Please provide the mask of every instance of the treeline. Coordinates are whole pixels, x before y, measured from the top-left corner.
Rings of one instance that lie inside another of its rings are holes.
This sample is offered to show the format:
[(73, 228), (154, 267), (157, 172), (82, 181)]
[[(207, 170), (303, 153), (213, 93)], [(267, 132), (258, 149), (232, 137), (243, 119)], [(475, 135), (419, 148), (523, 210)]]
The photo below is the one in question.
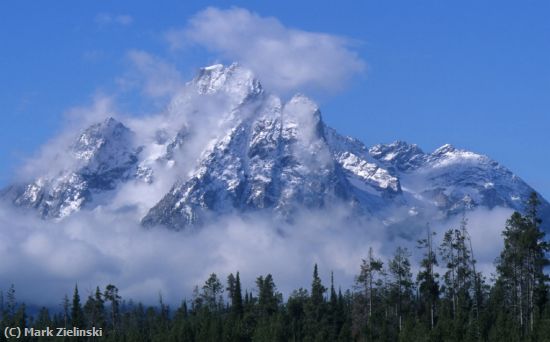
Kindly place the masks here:
[[(415, 277), (412, 271), (411, 254), (406, 248), (397, 248), (391, 260), (381, 261), (370, 249), (362, 262), (353, 288), (345, 291), (335, 288), (333, 278), (326, 287), (322, 282), (315, 264), (310, 287), (297, 289), (284, 301), (271, 274), (256, 278), (256, 289), (251, 292), (241, 290), (240, 273), (230, 274), (224, 282), (214, 273), (202, 285), (195, 288), (193, 298), (173, 310), (160, 299), (156, 308), (121, 300), (115, 285), (99, 288), (82, 301), (77, 286), (71, 298), (63, 298), (62, 310), (52, 315), (45, 307), (32, 317), (27, 317), (25, 304), (17, 304), (13, 285), (0, 299), (1, 329), (7, 326), (32, 327), (39, 329), (54, 327), (102, 328), (104, 337), (66, 338), (75, 341), (355, 341), (550, 341), (550, 304), (548, 290), (549, 277), (543, 271), (549, 263), (550, 246), (545, 240), (537, 210), (540, 203), (535, 193), (529, 200), (525, 214), (515, 213), (508, 219), (503, 233), (504, 247), (496, 261), (496, 274), (489, 280), (477, 270), (466, 219), (458, 227), (445, 232), (440, 245), (434, 246), (434, 233), (430, 232), (417, 243), (423, 254)], [(26, 340), (47, 341), (61, 338), (37, 337)]]

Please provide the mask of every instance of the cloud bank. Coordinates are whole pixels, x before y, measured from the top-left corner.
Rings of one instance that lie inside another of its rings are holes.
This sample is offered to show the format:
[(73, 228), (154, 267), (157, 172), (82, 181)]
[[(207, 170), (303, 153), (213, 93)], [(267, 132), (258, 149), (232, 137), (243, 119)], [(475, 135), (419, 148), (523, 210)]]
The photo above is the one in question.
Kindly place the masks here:
[[(83, 211), (60, 222), (46, 222), (5, 206), (0, 207), (0, 288), (7, 289), (11, 282), (15, 284), (20, 299), (32, 304), (54, 306), (78, 283), (82, 296), (87, 296), (98, 285), (103, 287), (110, 283), (117, 284), (124, 298), (142, 301), (148, 304), (155, 304), (160, 292), (168, 303), (176, 305), (184, 298), (190, 299), (194, 285), (202, 285), (210, 273), (215, 272), (223, 279), (231, 272), (241, 271), (244, 289), (255, 291), (254, 280), (259, 275), (272, 274), (280, 291), (286, 296), (294, 289), (309, 286), (313, 264), (318, 263), (324, 283), (328, 284), (332, 270), (337, 284), (344, 289), (351, 288), (362, 259), (366, 257), (370, 246), (386, 263), (397, 246), (404, 246), (413, 252), (412, 264), (417, 267), (421, 251), (415, 250), (416, 241), (389, 238), (386, 227), (374, 221), (360, 220), (352, 224), (345, 218), (349, 214), (342, 208), (319, 212), (304, 211), (295, 224), (281, 225), (262, 215), (240, 216), (227, 216), (193, 233), (177, 232), (164, 229), (147, 230), (139, 225), (139, 211), (122, 211), (107, 207), (99, 207), (92, 211)], [(479, 269), (487, 273), (493, 272), (492, 262), (502, 247), (500, 235), (505, 218), (510, 213), (504, 210), (488, 211), (481, 209), (470, 214), (470, 228)], [(438, 232), (437, 243), (441, 239), (443, 230), (453, 226), (453, 221), (435, 228)], [(42, 284), (38, 291), (36, 283)]]
[(353, 49), (353, 43), (350, 39), (325, 33), (309, 32), (288, 27), (275, 18), (261, 16), (245, 9), (235, 8), (226, 10), (210, 7), (192, 17), (186, 28), (167, 32), (166, 37), (172, 49), (179, 49), (185, 47), (187, 42), (194, 43), (220, 55), (220, 57), (233, 61), (239, 61), (256, 73), (269, 89), (277, 92), (300, 91), (307, 89), (330, 91), (338, 90), (353, 76), (364, 71), (367, 65)]

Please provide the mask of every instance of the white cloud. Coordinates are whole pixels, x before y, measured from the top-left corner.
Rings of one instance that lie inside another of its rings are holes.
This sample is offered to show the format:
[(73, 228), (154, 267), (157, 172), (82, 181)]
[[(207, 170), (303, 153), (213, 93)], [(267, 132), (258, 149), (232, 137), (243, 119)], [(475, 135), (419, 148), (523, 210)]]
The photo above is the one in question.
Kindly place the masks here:
[(72, 145), (76, 138), (83, 130), (91, 125), (102, 121), (109, 117), (118, 117), (119, 115), (115, 108), (113, 98), (99, 93), (94, 95), (89, 105), (71, 108), (64, 113), (64, 117), (63, 128), (60, 134), (43, 144), (38, 151), (26, 159), (18, 172), (15, 176), (15, 181), (28, 181), (37, 177), (44, 176), (47, 178), (52, 177), (63, 170), (71, 168), (76, 160), (66, 153), (68, 147)]
[[(65, 293), (69, 293), (77, 282), (84, 296), (98, 285), (103, 287), (111, 282), (119, 287), (124, 298), (155, 304), (160, 290), (166, 301), (176, 305), (184, 298), (191, 298), (193, 286), (202, 284), (211, 272), (216, 272), (222, 280), (231, 272), (240, 271), (245, 289), (254, 290), (254, 277), (272, 273), (278, 288), (287, 296), (293, 289), (310, 285), (313, 264), (318, 263), (324, 283), (328, 284), (330, 272), (334, 271), (336, 284), (344, 289), (351, 288), (362, 259), (366, 257), (369, 247), (386, 262), (398, 245), (406, 247), (413, 253), (412, 264), (416, 269), (420, 258), (415, 240), (389, 239), (387, 228), (375, 221), (361, 220), (351, 224), (348, 218), (349, 212), (342, 208), (320, 211), (303, 211), (294, 224), (281, 224), (262, 214), (234, 216), (227, 216), (212, 224), (192, 233), (157, 229), (146, 230), (138, 224), (141, 212), (129, 210), (122, 213), (115, 208), (103, 207), (90, 211), (83, 211), (60, 222), (45, 221), (23, 214), (20, 210), (0, 206), (0, 289), (6, 289), (12, 281), (16, 286), (20, 299), (35, 305), (56, 305)], [(470, 213), (470, 228), (479, 269), (487, 273), (494, 271), (493, 261), (502, 247), (501, 231), (508, 212), (502, 209), (492, 211), (481, 209)], [(437, 228), (439, 241), (444, 231), (458, 222), (452, 221)], [(41, 283), (41, 293), (34, 291), (37, 282)]]
[(109, 13), (98, 13), (95, 18), (95, 22), (100, 26), (114, 25), (127, 26), (131, 25), (134, 21), (132, 16), (127, 14), (117, 15)]
[[(360, 227), (343, 228), (326, 219), (327, 214), (304, 216), (296, 226), (280, 226), (278, 231), (268, 217), (227, 217), (192, 234), (161, 229), (146, 230), (140, 226), (136, 212), (124, 214), (103, 207), (91, 212), (81, 212), (61, 222), (47, 222), (28, 216), (20, 216), (20, 211), (0, 207), (0, 271), (3, 275), (0, 288), (6, 289), (13, 281), (22, 300), (35, 305), (55, 305), (77, 282), (85, 295), (97, 285), (116, 284), (125, 298), (144, 301), (154, 305), (160, 290), (168, 302), (176, 304), (186, 297), (190, 298), (193, 286), (202, 284), (211, 272), (216, 272), (223, 280), (230, 272), (241, 271), (245, 288), (254, 289), (254, 278), (262, 274), (272, 273), (280, 289), (286, 294), (299, 286), (307, 286), (310, 280), (313, 263), (319, 263), (323, 277), (327, 280), (331, 270), (335, 271), (337, 282), (348, 288), (373, 233), (359, 234)], [(32, 289), (37, 282), (41, 282), (41, 292), (37, 293)]]
[(352, 42), (346, 38), (324, 33), (304, 31), (287, 27), (275, 18), (260, 16), (245, 9), (236, 8), (225, 10), (211, 7), (193, 16), (185, 29), (168, 31), (166, 38), (172, 49), (180, 49), (189, 41), (220, 54), (222, 58), (237, 61), (252, 69), (271, 90), (282, 92), (310, 89), (331, 91), (340, 89), (352, 76), (365, 70), (365, 63), (352, 48)]
[(131, 50), (126, 54), (133, 67), (132, 72), (125, 76), (117, 79), (118, 85), (124, 88), (131, 88), (136, 85), (141, 86), (144, 94), (150, 97), (164, 97), (174, 95), (183, 85), (179, 71), (171, 64), (158, 57), (141, 50)]

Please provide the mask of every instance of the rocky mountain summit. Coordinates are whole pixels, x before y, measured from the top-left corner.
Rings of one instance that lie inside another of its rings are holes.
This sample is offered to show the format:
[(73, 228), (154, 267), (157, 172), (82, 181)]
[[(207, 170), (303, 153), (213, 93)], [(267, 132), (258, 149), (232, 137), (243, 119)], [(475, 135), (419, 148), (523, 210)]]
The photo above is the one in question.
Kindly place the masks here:
[[(94, 210), (106, 193), (116, 194), (123, 185), (134, 183), (154, 187), (168, 169), (175, 176), (169, 189), (143, 215), (141, 221), (145, 227), (164, 226), (178, 230), (200, 225), (212, 218), (231, 213), (267, 212), (284, 220), (289, 220), (301, 210), (314, 210), (339, 205), (347, 206), (354, 215), (372, 215), (390, 224), (419, 216), (442, 219), (479, 207), (493, 208), (502, 207), (521, 211), (528, 196), (533, 189), (508, 169), (486, 156), (445, 145), (430, 153), (426, 153), (416, 145), (400, 141), (389, 144), (368, 147), (356, 139), (343, 136), (324, 123), (318, 106), (306, 96), (298, 94), (286, 102), (264, 90), (261, 84), (249, 70), (234, 64), (230, 66), (216, 65), (203, 68), (180, 95), (173, 99), (161, 127), (156, 128), (148, 137), (135, 133), (123, 123), (111, 118), (91, 126), (78, 135), (72, 145), (58, 153), (68, 156), (69, 162), (56, 172), (49, 172), (26, 183), (15, 184), (4, 190), (2, 196), (17, 206), (33, 208), (44, 218), (62, 219), (79, 210)], [(542, 213), (550, 218), (550, 205), (543, 198)], [(405, 216), (396, 217), (395, 212), (406, 212)]]
[[(138, 159), (139, 150), (133, 147), (133, 133), (121, 123), (110, 118), (103, 122), (92, 125), (80, 134), (71, 146), (64, 151), (60, 151), (60, 156), (65, 156), (63, 164), (58, 165), (56, 160), (50, 161), (52, 170), (26, 184), (15, 184), (5, 190), (3, 196), (11, 199), (16, 206), (34, 208), (43, 218), (63, 218), (91, 203), (96, 195), (115, 189), (119, 183), (132, 178)], [(60, 170), (54, 171), (58, 166), (63, 166)]]

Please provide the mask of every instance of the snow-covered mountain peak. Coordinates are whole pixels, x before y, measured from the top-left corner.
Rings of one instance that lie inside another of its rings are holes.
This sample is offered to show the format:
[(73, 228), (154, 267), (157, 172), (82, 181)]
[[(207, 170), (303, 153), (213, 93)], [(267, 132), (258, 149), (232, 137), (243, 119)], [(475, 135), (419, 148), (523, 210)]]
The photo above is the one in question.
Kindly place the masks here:
[(111, 117), (110, 117), (100, 123), (94, 124), (82, 132), (76, 140), (71, 149), (75, 157), (80, 160), (89, 161), (103, 148), (108, 147), (106, 144), (111, 145), (113, 144), (123, 146), (127, 144), (132, 137), (132, 133), (128, 128), (118, 121)]
[(414, 169), (421, 165), (426, 157), (425, 153), (415, 144), (410, 144), (403, 141), (396, 141), (390, 144), (378, 144), (370, 148), (369, 151), (370, 156), (379, 161), (383, 164), (391, 168), (396, 168), (397, 170), (404, 171)]
[(119, 183), (132, 177), (135, 172), (134, 168), (138, 160), (139, 150), (134, 147), (134, 133), (118, 121), (111, 117), (101, 122), (93, 125), (84, 130), (70, 146), (64, 151), (60, 151), (56, 158), (57, 162), (48, 172), (27, 184), (18, 184), (10, 187), (9, 195), (16, 205), (35, 208), (42, 217), (61, 218), (81, 209), (85, 205), (91, 202), (95, 194), (106, 191), (114, 190)]
[(303, 95), (299, 94), (293, 97), (289, 102), (284, 105), (283, 112), (283, 131), (295, 137), (305, 143), (310, 143), (322, 136), (322, 121), (319, 108), (315, 102)]
[(314, 112), (319, 111), (319, 107), (318, 106), (315, 102), (305, 95), (301, 93), (297, 93), (292, 97), (288, 103), (289, 104), (297, 105), (301, 105), (308, 108), (310, 112)]
[(436, 167), (440, 168), (459, 163), (460, 164), (492, 164), (490, 166), (497, 163), (492, 161), (489, 157), (465, 150), (456, 148), (449, 144), (445, 144), (437, 149), (432, 153), (431, 153), (427, 159), (431, 167)]
[[(201, 69), (196, 78), (174, 99), (162, 120), (151, 120), (159, 126), (152, 127), (146, 140), (143, 133), (136, 135), (119, 121), (109, 118), (83, 130), (69, 147), (59, 152), (60, 160), (69, 161), (52, 168), (31, 182), (14, 185), (4, 192), (15, 205), (34, 208), (45, 218), (61, 218), (77, 211), (109, 206), (109, 201), (122, 191), (133, 186), (160, 188), (163, 196), (154, 206), (151, 201), (141, 205), (140, 213), (147, 211), (141, 222), (146, 226), (162, 225), (175, 229), (185, 229), (219, 215), (269, 210), (277, 217), (290, 219), (304, 208), (320, 209), (333, 205), (345, 205), (356, 215), (372, 215), (392, 224), (410, 219), (397, 213), (415, 212), (415, 216), (434, 215), (433, 219), (444, 218), (475, 207), (523, 209), (523, 203), (533, 189), (506, 168), (485, 156), (448, 145), (444, 145), (431, 153), (425, 153), (416, 145), (401, 141), (368, 147), (357, 139), (346, 137), (324, 124), (319, 106), (305, 95), (297, 94), (285, 103), (276, 94), (266, 93), (251, 71), (237, 64), (226, 66), (217, 64)], [(544, 212), (550, 212), (550, 205), (544, 200)]]
[(449, 144), (445, 144), (433, 151), (431, 155), (435, 156), (448, 154), (456, 152), (457, 150), (453, 145)]
[(196, 86), (197, 90), (200, 94), (212, 94), (222, 92), (235, 96), (242, 102), (248, 97), (258, 95), (262, 93), (263, 89), (258, 79), (257, 80), (252, 71), (239, 65), (238, 63), (234, 63), (227, 67), (221, 64), (217, 64), (200, 69), (199, 73), (195, 78), (192, 83)]
[(378, 144), (370, 148), (369, 152), (373, 157), (387, 161), (391, 161), (397, 159), (404, 156), (411, 157), (415, 155), (422, 155), (425, 153), (415, 144), (410, 144), (403, 141), (398, 140), (394, 142), (389, 144)]
[(110, 117), (100, 123), (92, 125), (81, 133), (76, 141), (71, 147), (71, 151), (75, 159), (79, 161), (75, 167), (81, 174), (94, 174), (106, 172), (121, 167), (121, 165), (128, 165), (136, 162), (134, 143), (134, 133), (120, 122)]

